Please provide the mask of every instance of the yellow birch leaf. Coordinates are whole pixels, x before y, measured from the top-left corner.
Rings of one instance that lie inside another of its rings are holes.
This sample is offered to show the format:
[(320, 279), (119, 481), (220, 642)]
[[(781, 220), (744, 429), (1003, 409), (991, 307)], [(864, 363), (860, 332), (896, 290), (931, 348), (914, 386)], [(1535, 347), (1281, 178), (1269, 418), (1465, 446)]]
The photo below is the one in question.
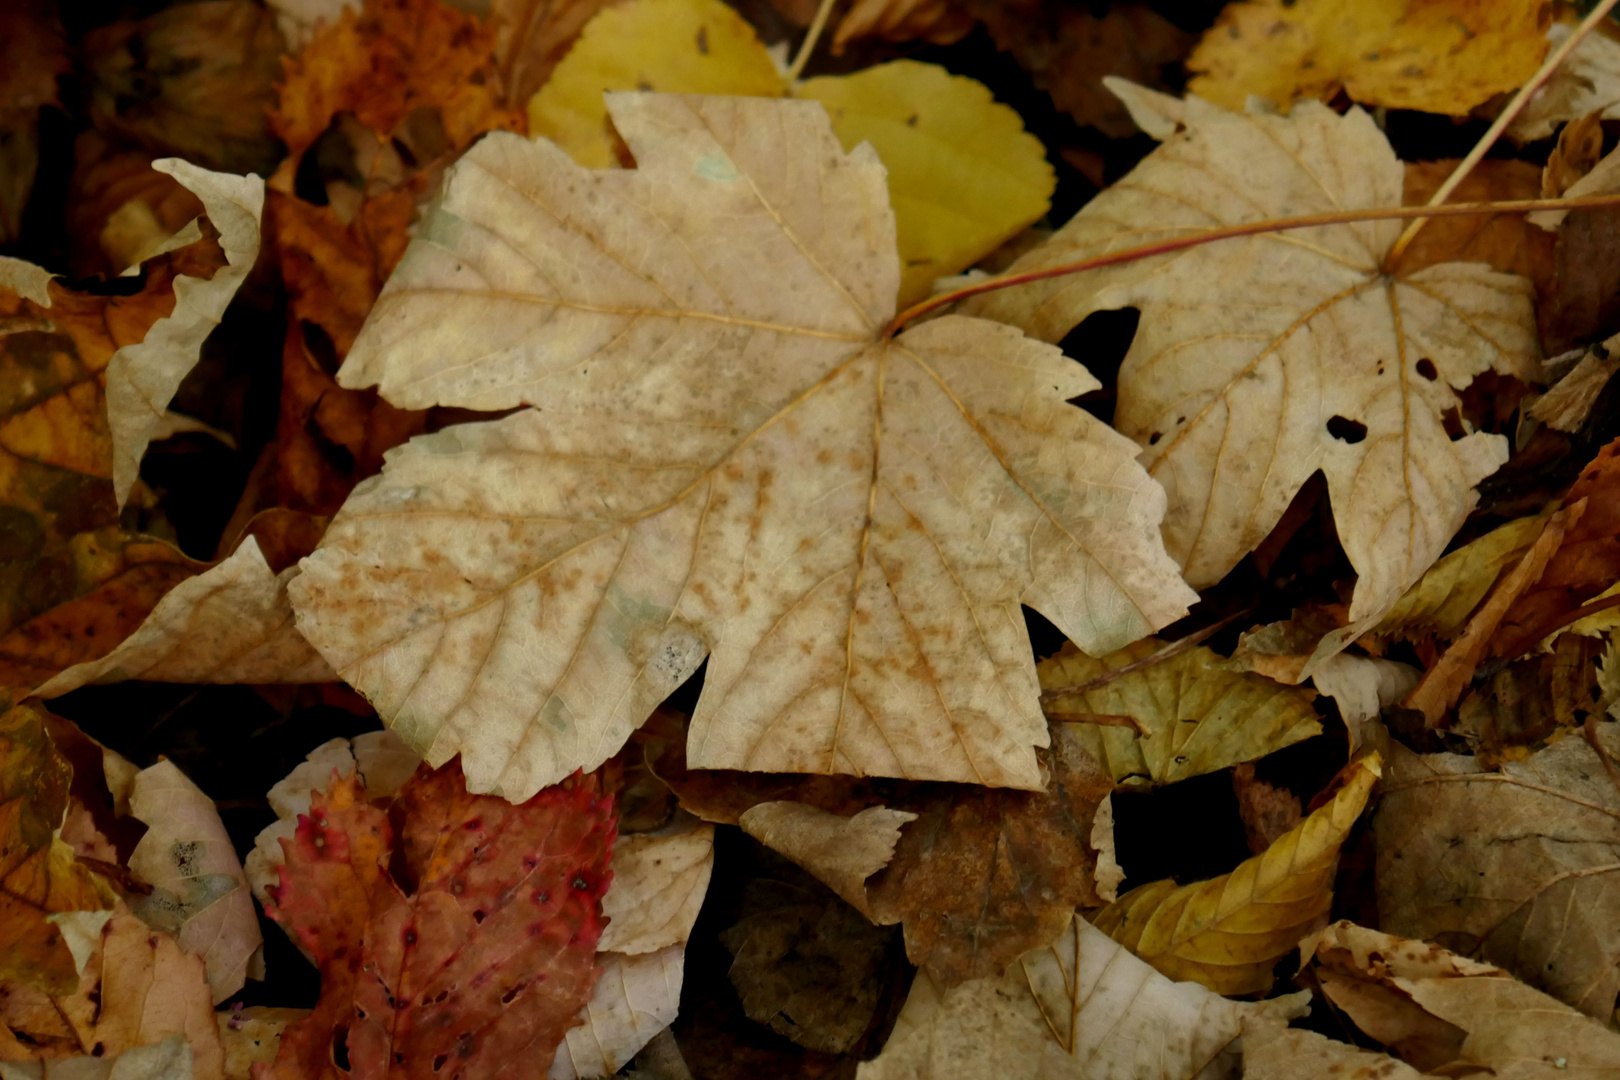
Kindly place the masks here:
[(926, 297), (934, 280), (967, 268), (1046, 212), (1056, 179), (1039, 141), (1025, 132), (1017, 112), (997, 103), (984, 85), (928, 64), (899, 60), (845, 76), (827, 76), (790, 87), (748, 23), (719, 0), (634, 0), (599, 13), (529, 105), (530, 133), (552, 139), (582, 165), (599, 168), (621, 161), (618, 140), (607, 118), (603, 90), (641, 90), (745, 96), (792, 96), (822, 102), (845, 151), (869, 141), (886, 166), (902, 267), (899, 303), (903, 306)]
[(1288, 952), (1329, 912), (1340, 847), (1360, 814), (1380, 773), (1380, 759), (1375, 754), (1360, 761), (1336, 795), (1259, 855), (1247, 860), (1227, 875), (1183, 886), (1167, 879), (1133, 889), (1099, 912), (1092, 923), (1173, 980), (1197, 982), (1227, 996), (1266, 992), (1273, 983), (1273, 965)]
[(1359, 104), (1462, 115), (1498, 94), (1519, 88), (1537, 69), (1548, 47), (1544, 34), (1550, 21), (1552, 4), (1522, 0), (1247, 0), (1227, 7), (1187, 60), (1195, 75), (1188, 90), (1231, 109), (1242, 110), (1247, 96), (1256, 95), (1284, 105), (1303, 97), (1331, 98), (1341, 87)]
[(551, 78), (528, 103), (530, 133), (551, 139), (584, 167), (603, 168), (618, 164), (617, 144), (604, 99), (604, 91), (629, 90), (744, 96), (783, 96), (786, 82), (751, 26), (735, 11), (718, 0), (639, 0), (603, 11), (589, 22), (571, 51), (555, 68)]
[(936, 65), (900, 60), (848, 75), (812, 78), (795, 89), (795, 96), (820, 101), (827, 109), (840, 142), (847, 152), (863, 141), (873, 144), (887, 168), (902, 268), (900, 305), (926, 298), (935, 279), (960, 272), (1046, 213), (1056, 180), (1039, 141), (1025, 131), (1016, 112), (996, 104), (988, 88), (974, 80), (952, 75)]

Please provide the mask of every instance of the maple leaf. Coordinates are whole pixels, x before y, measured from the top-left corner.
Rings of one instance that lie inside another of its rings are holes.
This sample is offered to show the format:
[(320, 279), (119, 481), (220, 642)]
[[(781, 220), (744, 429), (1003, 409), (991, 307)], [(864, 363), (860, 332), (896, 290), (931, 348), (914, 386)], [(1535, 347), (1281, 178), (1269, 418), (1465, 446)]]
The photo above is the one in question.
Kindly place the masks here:
[[(1381, 615), (1441, 553), (1478, 497), (1472, 486), (1507, 460), (1506, 439), (1483, 432), (1448, 435), (1442, 416), (1460, 404), (1455, 392), (1488, 369), (1531, 381), (1537, 355), (1529, 282), (1474, 264), (1444, 263), (1399, 276), (1382, 267), (1400, 226), (1385, 221), (1224, 242), (976, 297), (966, 309), (1011, 323), (1044, 340), (1059, 340), (1091, 312), (1137, 306), (1142, 321), (1120, 369), (1116, 426), (1140, 444), (1148, 471), (1166, 485), (1170, 509), (1164, 524), (1166, 544), (1195, 588), (1213, 584), (1268, 535), (1302, 485), (1319, 469), (1325, 474), (1337, 532), (1358, 577), (1346, 627), (1325, 639), (1316, 658), (1334, 654)], [(1126, 177), (1093, 200), (1046, 244), (1012, 265), (1015, 274), (1200, 228), (1284, 214), (1394, 205), (1401, 197), (1402, 167), (1370, 117), (1356, 108), (1342, 117), (1316, 102), (1300, 102), (1288, 116), (1235, 114), (1193, 97), (1181, 101), (1112, 80), (1143, 128), (1165, 141)]]
[[(1415, 755), (1398, 747), (1391, 751), (1387, 786), (1373, 821), (1377, 844), (1376, 882), (1380, 925), (1389, 932), (1438, 941), (1506, 967), (1531, 985), (1607, 1022), (1620, 986), (1620, 950), (1611, 934), (1617, 905), (1612, 883), (1620, 868), (1620, 800), (1594, 749), (1580, 738), (1566, 738), (1520, 761), (1504, 763), (1494, 772), (1477, 759), (1455, 754)], [(1620, 748), (1617, 724), (1597, 724), (1597, 738), (1611, 756)]]
[(549, 137), (583, 165), (601, 167), (623, 160), (624, 151), (607, 118), (603, 90), (632, 90), (813, 99), (826, 105), (836, 134), (846, 151), (868, 141), (885, 164), (902, 267), (899, 304), (904, 306), (926, 297), (935, 279), (962, 271), (1045, 213), (1055, 180), (1040, 143), (1026, 132), (1016, 112), (994, 101), (987, 87), (933, 65), (901, 60), (845, 75), (789, 82), (746, 20), (720, 0), (631, 0), (594, 18), (547, 85), (529, 103), (531, 133)]
[(1194, 75), (1188, 90), (1232, 109), (1242, 109), (1249, 94), (1286, 106), (1299, 97), (1332, 98), (1341, 88), (1360, 104), (1464, 115), (1495, 95), (1517, 89), (1535, 73), (1548, 47), (1543, 34), (1551, 20), (1551, 4), (1510, 0), (1246, 0), (1228, 5), (1186, 61)]
[(430, 763), (461, 751), (471, 787), (520, 799), (582, 765), (602, 762), (709, 653), (707, 679), (690, 735), (694, 765), (819, 772), (866, 772), (1038, 788), (1033, 749), (1047, 740), (1020, 603), (1039, 609), (1086, 650), (1106, 652), (1178, 616), (1191, 596), (1158, 546), (1161, 494), (1132, 461), (1132, 445), (1065, 401), (1096, 383), (1056, 350), (985, 321), (946, 317), (884, 339), (898, 275), (881, 166), (869, 149), (843, 155), (818, 104), (787, 101), (612, 94), (611, 109), (640, 166), (634, 170), (584, 171), (553, 146), (495, 133), (470, 150), (388, 286), (339, 376), (347, 386), (375, 384), (396, 404), (532, 409), (414, 440), (351, 497), (289, 590), (303, 634)]
[(1380, 772), (1377, 755), (1351, 765), (1342, 786), (1331, 799), (1262, 852), (1221, 877), (1181, 886), (1170, 878), (1136, 887), (1094, 915), (1092, 924), (1170, 977), (1198, 982), (1224, 995), (1263, 993), (1272, 987), (1274, 967), (1329, 910), (1340, 848), (1361, 813)]
[[(599, 901), (612, 877), (606, 866), (614, 833), (611, 800), (599, 795), (593, 778), (575, 779), (517, 804), (467, 793), (455, 764), (419, 773), (402, 788), (392, 807), (402, 823), (397, 838), (388, 813), (365, 802), (364, 788), (352, 775), (314, 797), (310, 814), (301, 817), (269, 912), (320, 963), (323, 993), (313, 1015), (285, 1030), (275, 1064), (256, 1070), (261, 1078), (421, 1076), (449, 1078), (517, 1075), (550, 1058), (596, 984), (595, 947), (602, 931)], [(416, 886), (408, 896), (392, 881), (386, 865), (397, 858)], [(332, 1059), (335, 1038), (346, 1049), (348, 1068), (341, 1071)]]
[(1170, 981), (1076, 915), (1070, 926), (1053, 945), (1030, 952), (998, 979), (978, 979), (944, 992), (920, 971), (882, 1054), (858, 1067), (857, 1080), (939, 1080), (967, 1076), (993, 1076), (1019, 1080), (1189, 1080), (1214, 1063), (1240, 1033), (1247, 1018), (1270, 1014), (1288, 1018), (1304, 1011), (1303, 994), (1260, 1003), (1226, 1001), (1198, 984)]
[[(1229, 669), (1218, 655), (1201, 646), (1110, 678), (1115, 671), (1153, 656), (1166, 645), (1150, 637), (1102, 658), (1089, 658), (1069, 644), (1037, 666), (1048, 718), (1064, 722), (1091, 756), (1104, 763), (1116, 782), (1167, 784), (1257, 758), (1322, 732), (1310, 691), (1282, 685), (1260, 674)], [(1130, 717), (1146, 735), (1130, 728), (1086, 722), (1086, 716)], [(1064, 693), (1063, 688), (1091, 687)]]

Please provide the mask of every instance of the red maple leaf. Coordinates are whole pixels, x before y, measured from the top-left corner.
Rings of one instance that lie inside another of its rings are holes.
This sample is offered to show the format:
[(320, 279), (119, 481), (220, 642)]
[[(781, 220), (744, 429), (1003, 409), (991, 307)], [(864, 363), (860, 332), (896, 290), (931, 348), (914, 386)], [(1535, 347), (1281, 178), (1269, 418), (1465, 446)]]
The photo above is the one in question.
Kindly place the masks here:
[(578, 775), (516, 806), (498, 797), (468, 794), (458, 760), (432, 772), (424, 768), (405, 785), (388, 811), (370, 805), (356, 776), (337, 779), (326, 793), (318, 793), (291, 841), (282, 841), (288, 857), (267, 912), (305, 948), (321, 969), (322, 993), (313, 1014), (285, 1030), (276, 1062), (255, 1067), (255, 1080), (367, 1080), (384, 1077), (465, 1080), (544, 1076), (565, 1033), (590, 997), (598, 975), (594, 952), (604, 926), (599, 903), (613, 876), (607, 866), (617, 827), (611, 797), (602, 793), (597, 777)]

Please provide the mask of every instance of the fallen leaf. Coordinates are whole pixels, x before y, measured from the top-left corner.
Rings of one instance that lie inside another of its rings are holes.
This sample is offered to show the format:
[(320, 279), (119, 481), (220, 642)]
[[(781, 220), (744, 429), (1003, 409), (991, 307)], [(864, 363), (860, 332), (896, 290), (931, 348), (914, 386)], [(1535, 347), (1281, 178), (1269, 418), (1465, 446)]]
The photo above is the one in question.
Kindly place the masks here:
[(112, 141), (93, 129), (80, 134), (74, 143), (74, 169), (69, 185), (65, 218), (70, 241), (69, 268), (76, 277), (115, 276), (151, 257), (162, 243), (205, 212), (201, 201), (172, 176), (151, 168), (156, 155)]
[(974, 26), (974, 17), (960, 9), (950, 0), (854, 0), (838, 25), (831, 44), (834, 54), (840, 54), (850, 42), (871, 37), (890, 42), (922, 41), (937, 45), (949, 45), (966, 36)]
[(157, 154), (172, 154), (207, 168), (228, 172), (269, 174), (282, 152), (265, 114), (273, 99), (273, 84), (280, 71), (282, 44), (270, 12), (249, 0), (206, 0), (163, 9), (140, 21), (111, 23), (91, 29), (83, 38), (82, 49), (87, 70), (90, 118), (100, 131), (140, 145)]
[(1192, 47), (1195, 39), (1147, 4), (1116, 0), (1105, 7), (1039, 0), (966, 0), (963, 6), (983, 22), (999, 49), (1012, 55), (1060, 109), (1082, 126), (1093, 126), (1110, 138), (1127, 138), (1138, 131), (1127, 110), (1103, 84), (1108, 75), (1166, 91), (1165, 71), (1176, 69)]
[[(1521, 760), (1488, 772), (1477, 759), (1455, 754), (1416, 755), (1393, 748), (1385, 790), (1373, 822), (1377, 841), (1376, 881), (1380, 924), (1388, 932), (1423, 939), (1499, 964), (1535, 987), (1607, 1022), (1620, 989), (1620, 951), (1611, 932), (1618, 908), (1611, 880), (1620, 870), (1620, 798), (1592, 748), (1581, 738), (1566, 738)], [(1615, 723), (1599, 723), (1597, 736), (1612, 755), (1620, 746)]]
[(1264, 1017), (1244, 1020), (1242, 1032), (1243, 1074), (1246, 1080), (1421, 1080), (1422, 1074), (1389, 1056), (1330, 1039), (1313, 1031), (1289, 1029), (1281, 1018)]
[(1458, 705), (1456, 718), (1447, 731), (1463, 738), (1481, 763), (1489, 767), (1582, 728), (1588, 718), (1602, 719), (1615, 697), (1603, 691), (1597, 661), (1606, 651), (1606, 642), (1571, 632), (1559, 636), (1548, 651), (1535, 651), (1523, 658), (1480, 677)]
[(47, 734), (44, 711), (28, 704), (0, 713), (0, 979), (21, 981), (44, 992), (60, 995), (73, 991), (79, 972), (61, 927), (51, 922), (51, 916), (63, 912), (104, 909), (111, 900), (88, 871), (75, 860), (72, 849), (55, 836), (67, 806), (71, 769)]
[[(515, 1076), (535, 1059), (549, 1060), (596, 983), (595, 948), (601, 932), (600, 898), (612, 878), (606, 866), (614, 831), (611, 799), (599, 795), (593, 778), (576, 778), (514, 806), (499, 798), (466, 794), (457, 765), (421, 771), (400, 791), (392, 806), (402, 822), (397, 842), (386, 812), (368, 805), (357, 779), (339, 780), (315, 799), (288, 848), (280, 886), (267, 912), (321, 963), (322, 995), (313, 1015), (285, 1030), (277, 1060), (264, 1077), (341, 1077), (330, 1050), (341, 1029), (351, 1071), (365, 1075), (392, 1072), (395, 1058), (430, 1076), (431, 1062), (455, 1055), (455, 1076)], [(408, 896), (394, 883), (386, 868), (392, 852), (416, 886)]]
[(654, 1036), (668, 1027), (678, 1013), (684, 970), (684, 944), (638, 955), (615, 953), (597, 954), (602, 973), (592, 997), (581, 1011), (581, 1021), (567, 1031), (547, 1074), (548, 1080), (573, 1080), (577, 1077), (608, 1077), (619, 1073)]
[(812, 1051), (833, 1054), (860, 1053), (876, 1025), (886, 1019), (882, 1012), (892, 990), (902, 990), (911, 975), (895, 933), (879, 927), (824, 888), (792, 880), (757, 877), (744, 887), (740, 917), (718, 937), (732, 959), (727, 974), (748, 1017)]
[[(1533, 95), (1508, 128), (1508, 135), (1522, 143), (1548, 137), (1561, 123), (1578, 119), (1594, 112), (1600, 112), (1604, 118), (1620, 118), (1620, 44), (1600, 27), (1582, 39), (1559, 67)], [(1565, 41), (1574, 27), (1558, 21), (1546, 29), (1548, 47), (1556, 48)]]
[(1510, 0), (1246, 0), (1228, 5), (1188, 58), (1191, 93), (1238, 111), (1253, 94), (1285, 107), (1301, 97), (1329, 100), (1342, 89), (1358, 104), (1463, 115), (1498, 94), (1518, 89), (1536, 72), (1548, 48), (1544, 35), (1553, 17), (1551, 3)]
[[(1213, 651), (1200, 646), (1110, 679), (1111, 673), (1154, 656), (1166, 643), (1149, 637), (1096, 660), (1069, 645), (1037, 666), (1047, 717), (1063, 723), (1090, 755), (1104, 763), (1116, 782), (1166, 784), (1255, 759), (1322, 732), (1312, 691), (1281, 684), (1263, 675), (1231, 668)], [(1087, 715), (1132, 717), (1148, 734), (1140, 735), (1128, 728), (1085, 722)], [(1064, 694), (1062, 688), (1087, 686), (1101, 684)]]
[(149, 927), (130, 912), (120, 909), (93, 935), (78, 990), (54, 997), (20, 983), (0, 983), (0, 1026), (26, 1038), (28, 1057), (45, 1061), (82, 1056), (108, 1059), (173, 1037), (186, 1041), (195, 1080), (223, 1080), (223, 1053), (202, 959), (183, 951), (169, 934)]
[[(462, 751), (472, 788), (520, 798), (585, 763), (604, 760), (709, 653), (706, 682), (689, 735), (694, 766), (897, 775), (1038, 787), (1033, 748), (1047, 741), (1020, 604), (1037, 608), (1087, 650), (1112, 650), (1177, 616), (1191, 597), (1157, 547), (1158, 493), (1131, 461), (1131, 445), (1065, 401), (1096, 382), (1058, 352), (987, 322), (946, 316), (880, 342), (899, 278), (880, 164), (870, 150), (843, 155), (816, 103), (611, 94), (615, 122), (641, 162), (637, 170), (580, 170), (552, 145), (492, 133), (457, 165), (444, 197), (394, 275), (339, 376), (347, 386), (375, 383), (400, 406), (443, 402), (488, 409), (544, 400), (545, 406), (415, 439), (347, 503), (289, 589), (303, 634), (430, 761)], [(601, 227), (564, 226), (538, 208), (556, 198)], [(544, 594), (548, 639), (543, 658), (527, 625)], [(748, 551), (774, 553), (770, 581), (752, 582)], [(533, 270), (552, 264), (590, 269), (542, 279)], [(714, 244), (715, 216), (726, 219), (726, 245)], [(469, 267), (496, 292), (465, 284)], [(677, 382), (696, 392), (662, 398)], [(644, 363), (655, 346), (669, 362)]]
[(1092, 917), (1092, 924), (1171, 978), (1197, 982), (1227, 996), (1265, 992), (1273, 986), (1273, 966), (1328, 916), (1340, 849), (1366, 804), (1380, 771), (1377, 754), (1353, 764), (1337, 794), (1259, 855), (1247, 860), (1228, 875), (1184, 886), (1169, 879), (1135, 887)]
[(1517, 658), (1579, 615), (1581, 606), (1620, 580), (1620, 499), (1614, 498), (1613, 487), (1620, 482), (1620, 439), (1607, 445), (1587, 464), (1561, 503), (1567, 509), (1585, 500), (1586, 509), (1568, 530), (1538, 579), (1522, 593), (1493, 636), (1489, 656), (1506, 660)]
[(1461, 957), (1426, 942), (1402, 938), (1342, 921), (1326, 928), (1301, 946), (1329, 1000), (1366, 1033), (1386, 1044), (1423, 1072), (1462, 1076), (1478, 1072), (1504, 1078), (1603, 1077), (1620, 1068), (1620, 1035), (1509, 976), (1506, 971)]
[(1569, 433), (1577, 432), (1586, 421), (1599, 396), (1620, 368), (1620, 358), (1614, 354), (1620, 349), (1620, 341), (1612, 338), (1602, 344), (1590, 346), (1572, 369), (1528, 407), (1528, 415), (1556, 430)]
[(195, 1080), (193, 1052), (186, 1040), (178, 1036), (171, 1036), (157, 1043), (128, 1049), (117, 1055), (87, 1055), (71, 1059), (25, 1063), (0, 1062), (0, 1080)]
[(40, 109), (60, 103), (57, 80), (72, 69), (67, 40), (53, 3), (42, 0), (17, 0), (0, 11), (0, 246), (16, 243), (21, 232), (23, 213), (31, 194), (38, 167)]
[(1262, 854), (1287, 833), (1299, 825), (1303, 814), (1303, 809), (1299, 796), (1284, 787), (1279, 787), (1257, 777), (1253, 763), (1243, 763), (1232, 770), (1232, 783), (1250, 852), (1256, 855)]
[(180, 947), (203, 957), (214, 1005), (240, 991), (248, 977), (263, 978), (262, 940), (247, 881), (214, 803), (171, 762), (162, 761), (135, 776), (130, 805), (132, 815), (149, 827), (129, 859), (129, 869), (153, 891), (133, 905), (134, 912), (149, 924), (174, 934)]
[(172, 176), (202, 202), (227, 263), (206, 279), (180, 274), (173, 281), (174, 300), (173, 313), (154, 322), (140, 341), (123, 346), (110, 358), (106, 371), (107, 408), (113, 447), (113, 486), (118, 505), (123, 506), (136, 480), (141, 457), (165, 416), (167, 408), (185, 375), (197, 364), (204, 340), (222, 318), (226, 308), (257, 259), (264, 188), (257, 176), (241, 177), (207, 171), (178, 158), (155, 161), (152, 168)]
[(301, 51), (322, 27), (337, 20), (347, 11), (354, 11), (360, 8), (362, 0), (266, 0), (266, 6), (275, 13), (276, 25), (288, 50), (295, 54)]
[(138, 679), (148, 681), (202, 683), (295, 683), (336, 681), (334, 673), (296, 631), (285, 587), (297, 568), (273, 574), (251, 535), (232, 556), (198, 575), (176, 585), (158, 603), (138, 629), (104, 657), (68, 668), (35, 690), (40, 697), (51, 698), (84, 686)]
[(877, 806), (869, 807), (848, 818), (797, 802), (764, 802), (751, 807), (740, 816), (739, 823), (743, 831), (810, 872), (853, 907), (865, 913), (870, 911), (865, 881), (890, 863), (899, 840), (901, 825), (917, 819), (917, 814)]
[(1368, 737), (1368, 724), (1380, 716), (1383, 710), (1402, 700), (1416, 687), (1422, 673), (1411, 665), (1380, 658), (1371, 658), (1346, 652), (1330, 658), (1317, 667), (1312, 677), (1316, 690), (1334, 700), (1347, 729), (1352, 756), (1360, 749)]
[[(1338, 536), (1358, 576), (1346, 626), (1324, 640), (1315, 657), (1323, 660), (1370, 627), (1438, 557), (1477, 499), (1472, 486), (1507, 460), (1506, 439), (1480, 431), (1452, 439), (1442, 417), (1461, 403), (1455, 392), (1489, 369), (1531, 381), (1537, 357), (1530, 283), (1474, 264), (1444, 263), (1403, 276), (1388, 276), (1382, 265), (1402, 226), (1389, 220), (1233, 240), (984, 295), (966, 303), (967, 311), (1011, 322), (1039, 339), (1057, 341), (1093, 312), (1135, 306), (1142, 319), (1119, 372), (1115, 425), (1140, 443), (1148, 471), (1165, 484), (1170, 508), (1163, 527), (1167, 547), (1195, 588), (1213, 584), (1268, 535), (1300, 488), (1318, 469), (1325, 475)], [(1199, 229), (1288, 214), (1397, 205), (1403, 168), (1369, 115), (1355, 108), (1342, 117), (1316, 102), (1301, 101), (1288, 116), (1234, 114), (1195, 97), (1180, 101), (1114, 80), (1109, 83), (1162, 145), (1009, 272), (1029, 271)]]
[(635, 955), (653, 952), (686, 942), (703, 902), (714, 863), (713, 827), (707, 825), (681, 826), (660, 833), (619, 836), (613, 847), (614, 882), (602, 899), (602, 912), (609, 919), (598, 945), (599, 951)]
[(287, 1026), (310, 1015), (308, 1009), (265, 1006), (249, 1006), (244, 1008), (218, 1011), (216, 1015), (225, 1060), (224, 1070), (227, 1080), (251, 1080), (253, 1065), (260, 1063), (268, 1065), (274, 1061), (279, 1048), (281, 1034)]
[(497, 33), (495, 49), (507, 101), (521, 108), (544, 85), (592, 17), (618, 0), (491, 0), (489, 18)]
[(1593, 169), (1603, 157), (1603, 134), (1600, 112), (1592, 112), (1565, 126), (1561, 132), (1542, 172), (1540, 191), (1541, 197), (1551, 199), (1561, 197)]
[(977, 979), (944, 992), (921, 971), (882, 1054), (859, 1067), (858, 1080), (942, 1080), (965, 1076), (993, 1076), (1016, 1080), (1182, 1080), (1235, 1075), (1235, 1069), (1205, 1071), (1241, 1032), (1246, 1018), (1268, 1014), (1293, 1017), (1303, 1011), (1302, 995), (1259, 1003), (1227, 1001), (1195, 983), (1172, 982), (1075, 915), (1070, 927), (1049, 947), (1030, 952), (998, 979)]
[(550, 81), (530, 103), (531, 133), (552, 139), (582, 165), (603, 168), (621, 159), (603, 98), (604, 89), (774, 97), (786, 95), (821, 101), (846, 152), (868, 141), (886, 166), (902, 270), (898, 304), (904, 306), (927, 296), (933, 281), (965, 269), (1045, 213), (1056, 181), (1039, 142), (1025, 132), (1016, 113), (994, 101), (987, 87), (933, 65), (897, 60), (848, 75), (822, 77), (789, 86), (751, 26), (719, 0), (631, 0), (596, 17)]
[[(1391, 268), (1398, 277), (1413, 274), (1427, 267), (1449, 262), (1485, 263), (1495, 270), (1525, 277), (1535, 285), (1538, 301), (1550, 292), (1555, 271), (1555, 237), (1528, 222), (1524, 214), (1483, 214), (1430, 219)], [(1450, 195), (1451, 202), (1485, 202), (1542, 198), (1540, 173), (1534, 165), (1520, 160), (1490, 160), (1477, 163)], [(1401, 204), (1409, 206), (1424, 205), (1460, 164), (1452, 159), (1405, 163)]]

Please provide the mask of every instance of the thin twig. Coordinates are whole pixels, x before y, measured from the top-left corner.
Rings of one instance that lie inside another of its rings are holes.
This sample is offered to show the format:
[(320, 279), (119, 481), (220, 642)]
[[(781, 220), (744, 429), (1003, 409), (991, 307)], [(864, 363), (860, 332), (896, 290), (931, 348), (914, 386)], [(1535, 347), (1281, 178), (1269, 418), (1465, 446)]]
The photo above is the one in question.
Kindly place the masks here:
[(1194, 231), (1172, 240), (1158, 241), (1040, 269), (994, 278), (935, 295), (899, 313), (885, 329), (884, 337), (892, 337), (905, 325), (929, 313), (969, 297), (1006, 288), (1174, 252), (1226, 239), (1329, 225), (1378, 220), (1532, 212), (1540, 210), (1582, 209), (1620, 205), (1620, 193), (1572, 198), (1519, 200), (1458, 204), (1436, 207), (1406, 207), (1328, 212), (1270, 219)]
[(1047, 701), (1097, 688), (1119, 678), (1165, 661), (1191, 649), (1237, 620), (1255, 611), (1254, 604), (1227, 616), (1213, 624), (1178, 640), (1144, 658), (1110, 670), (1084, 683), (1042, 690), (1040, 700)]
[[(1445, 202), (1479, 162), (1523, 109), (1535, 92), (1539, 90), (1581, 41), (1586, 37), (1620, 0), (1602, 0), (1559, 47), (1549, 54), (1539, 70), (1517, 93), (1492, 125), (1430, 198), (1429, 206), (1437, 206)], [(1429, 218), (1420, 216), (1410, 223), (1391, 248), (1385, 260), (1385, 267), (1393, 267)]]
[[(807, 64), (824, 29), (837, 0), (822, 0), (799, 48), (786, 74), (786, 78), (789, 83), (796, 82)], [(1606, 0), (1611, 4), (1616, 0)]]

